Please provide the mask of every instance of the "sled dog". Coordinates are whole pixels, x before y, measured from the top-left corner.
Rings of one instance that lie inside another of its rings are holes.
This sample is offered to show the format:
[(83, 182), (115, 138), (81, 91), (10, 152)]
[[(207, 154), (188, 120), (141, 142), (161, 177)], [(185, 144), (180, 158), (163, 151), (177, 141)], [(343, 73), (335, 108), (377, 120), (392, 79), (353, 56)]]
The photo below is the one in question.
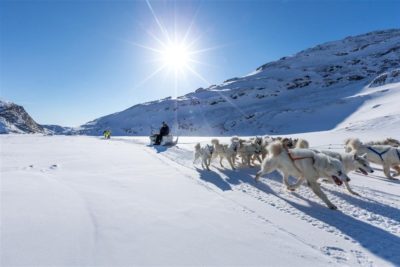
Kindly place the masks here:
[(391, 168), (395, 169), (397, 172), (396, 176), (400, 174), (400, 148), (395, 147), (386, 145), (368, 145), (364, 144), (357, 138), (356, 138), (346, 140), (346, 151), (350, 151), (355, 153), (358, 155), (366, 154), (367, 159), (371, 162), (383, 166), (383, 171), (386, 177), (390, 179), (395, 179), (391, 176), (390, 169)]
[[(315, 153), (314, 151), (307, 149), (286, 149), (282, 143), (283, 142), (276, 141), (268, 146), (268, 156), (263, 161), (260, 169), (255, 178), (257, 182), (261, 175), (269, 173), (275, 170), (279, 170), (283, 177), (283, 182), (290, 191), (300, 186), (304, 178), (307, 182), (312, 190), (330, 209), (338, 209), (335, 205), (331, 203), (325, 194), (321, 189), (319, 184), (317, 183), (317, 179), (321, 177), (331, 177), (337, 185), (342, 185), (344, 181), (350, 181), (344, 170), (343, 166), (339, 160), (330, 157), (322, 153)], [(290, 175), (299, 178), (295, 185), (290, 185), (288, 181), (289, 174)]]
[(193, 163), (196, 163), (200, 158), (201, 160), (201, 164), (203, 169), (205, 168), (210, 171), (209, 167), (211, 163), (212, 156), (214, 151), (214, 147), (212, 145), (208, 145), (208, 144), (202, 147), (201, 147), (200, 143), (197, 143), (195, 146), (194, 159)]
[[(373, 173), (374, 171), (370, 166), (369, 162), (366, 158), (366, 154), (359, 156), (357, 154), (349, 153), (341, 153), (333, 151), (327, 150), (313, 150), (317, 153), (322, 153), (327, 155), (333, 158), (340, 160), (343, 165), (345, 173), (347, 174), (352, 171), (358, 170), (359, 171), (364, 175), (368, 175), (368, 173)], [(344, 180), (344, 184), (349, 193), (356, 195), (360, 195), (359, 194), (353, 191), (350, 187), (348, 182)], [(325, 178), (329, 178), (331, 177), (327, 177)]]
[(220, 157), (220, 163), (221, 167), (224, 167), (221, 161), (225, 158), (228, 162), (233, 170), (234, 168), (235, 170), (235, 161), (239, 144), (236, 137), (231, 137), (231, 142), (228, 146), (228, 144), (221, 144), (218, 139), (212, 139), (211, 142), (212, 143), (214, 148), (214, 152), (213, 157)]

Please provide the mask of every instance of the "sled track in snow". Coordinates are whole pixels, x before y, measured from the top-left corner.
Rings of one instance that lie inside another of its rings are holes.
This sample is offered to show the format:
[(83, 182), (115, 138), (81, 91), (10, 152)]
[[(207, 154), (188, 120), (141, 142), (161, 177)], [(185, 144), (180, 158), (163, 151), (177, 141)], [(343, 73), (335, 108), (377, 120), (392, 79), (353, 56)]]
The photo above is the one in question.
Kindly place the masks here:
[[(323, 190), (332, 202), (338, 206), (339, 211), (329, 210), (314, 194), (308, 187), (302, 186), (295, 192), (289, 192), (283, 188), (280, 175), (275, 172), (255, 183), (254, 178), (257, 168), (250, 168), (236, 170), (224, 169), (213, 163), (211, 172), (221, 177), (221, 183), (216, 185), (221, 188), (226, 182), (226, 189), (241, 192), (281, 211), (295, 217), (329, 233), (359, 245), (396, 265), (400, 265), (400, 257), (398, 250), (400, 243), (400, 197), (369, 189), (364, 187), (352, 186), (362, 197), (353, 196), (347, 193), (344, 188), (339, 188), (335, 185), (323, 184)], [(167, 150), (169, 152), (160, 154), (158, 158), (164, 157), (177, 164), (191, 170), (195, 169), (192, 162), (193, 152), (179, 147)], [(362, 251), (354, 250), (350, 251), (360, 264), (364, 266), (374, 266)], [(339, 254), (344, 254), (338, 250), (322, 248), (321, 251), (334, 258), (337, 262), (341, 262)], [(206, 176), (197, 181), (226, 199), (225, 195), (210, 185)], [(269, 220), (259, 215), (252, 209), (234, 201), (238, 205), (266, 222), (271, 223)], [(295, 237), (298, 237), (277, 225), (273, 226)], [(207, 171), (197, 170), (201, 173), (207, 173)], [(192, 179), (191, 175), (184, 175)], [(313, 245), (306, 244), (316, 249)]]
[[(156, 156), (158, 160), (172, 167), (183, 175), (223, 198), (233, 203), (241, 210), (293, 237), (308, 246), (324, 254), (340, 264), (347, 263), (346, 258), (354, 258), (360, 266), (377, 266), (363, 251), (355, 249), (360, 246), (391, 263), (396, 266), (400, 265), (400, 257), (398, 250), (400, 243), (400, 196), (389, 194), (367, 187), (351, 185), (362, 197), (353, 196), (347, 193), (344, 188), (339, 188), (335, 185), (323, 184), (323, 190), (334, 204), (338, 206), (339, 211), (330, 210), (316, 197), (312, 191), (305, 186), (301, 186), (296, 192), (289, 192), (283, 188), (280, 175), (274, 172), (261, 179), (259, 183), (255, 183), (254, 177), (258, 168), (244, 168), (236, 170), (221, 168), (215, 160), (212, 164), (211, 172), (202, 170), (193, 165), (193, 152), (182, 147), (178, 146), (165, 149), (155, 148), (157, 153), (149, 147), (144, 147), (143, 150)], [(293, 216), (327, 233), (352, 243), (354, 248), (346, 252), (339, 248), (329, 246), (320, 248), (308, 243), (296, 234), (289, 231), (274, 223), (253, 209), (233, 199), (222, 191), (229, 190), (245, 194), (288, 215)], [(182, 166), (189, 171), (197, 170), (200, 175), (199, 179), (182, 170)], [(143, 142), (132, 140), (122, 140), (121, 141), (143, 146)], [(377, 176), (368, 179), (387, 181), (384, 177)], [(359, 174), (353, 173), (349, 177)]]

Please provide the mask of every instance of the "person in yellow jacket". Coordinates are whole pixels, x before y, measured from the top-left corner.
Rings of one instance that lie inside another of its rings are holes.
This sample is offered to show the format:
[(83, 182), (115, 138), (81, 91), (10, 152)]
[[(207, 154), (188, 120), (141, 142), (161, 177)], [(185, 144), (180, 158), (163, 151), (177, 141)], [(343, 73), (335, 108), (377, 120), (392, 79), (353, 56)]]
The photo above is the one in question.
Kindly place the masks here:
[(105, 130), (103, 133), (105, 139), (110, 139), (111, 135), (111, 131), (109, 130)]

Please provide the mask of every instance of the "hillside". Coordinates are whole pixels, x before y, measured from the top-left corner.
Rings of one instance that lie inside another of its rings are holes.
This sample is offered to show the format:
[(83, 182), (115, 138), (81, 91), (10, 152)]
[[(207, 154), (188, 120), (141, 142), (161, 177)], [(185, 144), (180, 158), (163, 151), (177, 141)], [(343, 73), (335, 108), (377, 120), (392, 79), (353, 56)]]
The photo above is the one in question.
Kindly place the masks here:
[(25, 110), (22, 106), (17, 105), (11, 102), (3, 101), (0, 100), (0, 134), (13, 133), (44, 133), (45, 129), (41, 125), (37, 124)]
[[(168, 121), (173, 127), (175, 135), (229, 135), (282, 134), (328, 130), (338, 127), (348, 127), (342, 123), (372, 97), (379, 97), (379, 94), (361, 93), (374, 81), (383, 75), (390, 75), (391, 71), (400, 67), (400, 29), (393, 30), (377, 31), (322, 44), (276, 61), (262, 65), (249, 75), (238, 78), (232, 78), (219, 85), (215, 85), (205, 89), (200, 88), (193, 92), (175, 99), (168, 98), (137, 105), (116, 113), (96, 119), (81, 126), (77, 131), (82, 134), (99, 135), (107, 128), (112, 130), (114, 135), (148, 135), (152, 128), (158, 128), (161, 121)], [(385, 84), (395, 83), (396, 78), (381, 81)], [(380, 116), (387, 116), (380, 112)]]

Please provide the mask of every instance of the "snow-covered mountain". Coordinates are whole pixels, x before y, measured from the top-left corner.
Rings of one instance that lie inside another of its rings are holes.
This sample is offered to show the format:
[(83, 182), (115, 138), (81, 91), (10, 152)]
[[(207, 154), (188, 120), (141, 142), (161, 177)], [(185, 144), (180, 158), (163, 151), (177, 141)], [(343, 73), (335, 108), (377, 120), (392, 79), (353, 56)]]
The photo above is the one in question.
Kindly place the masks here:
[(0, 100), (0, 134), (9, 133), (45, 133), (45, 129), (39, 124), (35, 122), (22, 106), (17, 105), (11, 102), (5, 101)]
[(72, 127), (68, 127), (57, 125), (42, 125), (42, 126), (46, 131), (48, 134), (63, 135), (72, 135), (76, 134), (74, 128)]
[[(206, 89), (200, 88), (193, 92), (175, 99), (167, 98), (133, 106), (123, 111), (96, 119), (81, 126), (77, 131), (82, 134), (95, 135), (101, 134), (107, 128), (117, 135), (147, 135), (153, 127), (157, 129), (162, 121), (168, 121), (173, 127), (175, 133), (182, 135), (227, 135), (238, 134), (245, 135), (305, 132), (332, 129), (339, 126), (346, 127), (342, 122), (360, 108), (364, 102), (374, 97), (380, 97), (379, 93), (360, 93), (367, 88), (379, 86), (398, 81), (396, 74), (393, 70), (400, 68), (400, 29), (392, 29), (348, 37), (342, 40), (325, 43), (302, 51), (292, 56), (284, 57), (279, 60), (262, 65), (249, 75), (238, 78), (232, 78), (219, 85), (214, 85)], [(381, 112), (379, 116), (386, 116)]]
[(400, 108), (399, 104), (400, 98), (400, 69), (394, 69), (394, 70), (381, 74), (376, 78), (358, 94), (349, 97), (349, 99), (358, 99), (363, 102), (354, 113), (349, 116), (336, 127), (337, 130), (354, 131), (359, 131), (395, 130), (400, 134)]
[(57, 125), (43, 125), (39, 124), (25, 111), (24, 107), (16, 104), (9, 101), (0, 100), (0, 134), (16, 133), (19, 134), (34, 133), (51, 134), (68, 135), (75, 134), (74, 128), (70, 127), (65, 127)]

